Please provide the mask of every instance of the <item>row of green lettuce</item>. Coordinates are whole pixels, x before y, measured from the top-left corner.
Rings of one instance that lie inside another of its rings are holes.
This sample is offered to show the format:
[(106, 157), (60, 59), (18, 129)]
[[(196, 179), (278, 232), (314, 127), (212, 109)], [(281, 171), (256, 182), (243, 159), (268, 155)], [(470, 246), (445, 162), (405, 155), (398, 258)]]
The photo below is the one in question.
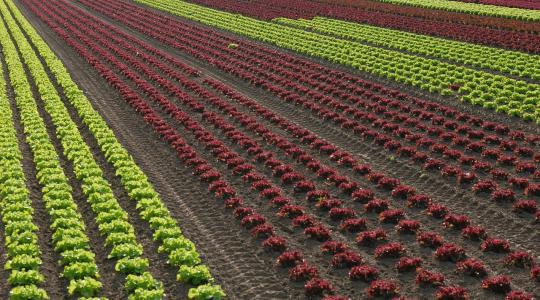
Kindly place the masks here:
[(295, 20), (284, 18), (275, 18), (274, 22), (338, 37), (388, 48), (394, 50), (398, 50), (444, 60), (455, 63), (492, 70), (508, 75), (517, 76), (536, 80), (540, 80), (540, 56), (520, 52), (456, 41), (379, 27), (321, 17), (316, 17), (310, 20), (302, 19)]
[[(102, 285), (99, 279), (99, 272), (89, 242), (82, 217), (72, 196), (72, 189), (60, 163), (58, 155), (49, 137), (45, 123), (39, 113), (30, 84), (25, 73), (23, 64), (20, 60), (18, 52), (5, 25), (6, 19), (5, 5), (1, 2), (0, 7), (2, 18), (0, 26), (0, 42), (6, 63), (9, 76), (9, 80), (14, 92), (15, 103), (19, 113), (26, 140), (32, 153), (37, 179), (42, 189), (42, 199), (50, 218), (54, 250), (58, 252), (61, 258), (62, 276), (68, 280), (68, 288), (71, 294), (83, 296), (94, 294), (86, 291), (99, 289)], [(31, 270), (37, 268), (42, 261), (31, 254), (37, 251), (33, 246), (23, 248), (29, 254), (16, 256), (5, 264), (5, 269), (16, 269)], [(22, 295), (13, 295), (14, 288), (10, 297), (35, 297), (42, 300), (46, 295), (32, 288), (24, 291)], [(27, 223), (18, 230), (31, 232), (38, 230), (33, 223)], [(39, 276), (27, 277), (27, 284), (38, 284), (44, 279)]]
[[(148, 260), (144, 258), (142, 246), (137, 242), (135, 232), (128, 219), (128, 215), (119, 205), (92, 154), (82, 137), (34, 50), (26, 38), (27, 36), (61, 87), (65, 96), (94, 137), (107, 160), (114, 168), (130, 198), (137, 203), (136, 207), (142, 219), (146, 221), (152, 230), (154, 238), (160, 244), (159, 251), (167, 254), (169, 264), (178, 268), (178, 280), (194, 285), (189, 291), (189, 297), (193, 299), (219, 299), (225, 295), (219, 286), (213, 284), (214, 280), (206, 266), (202, 264), (194, 244), (185, 237), (145, 175), (118, 141), (109, 127), (74, 82), (61, 62), (22, 15), (11, 0), (3, 0), (0, 4), (0, 10), (18, 46), (22, 56), (36, 84), (45, 108), (56, 128), (57, 135), (64, 149), (65, 156), (73, 163), (75, 175), (81, 182), (84, 195), (96, 214), (96, 220), (100, 233), (105, 236), (107, 245), (111, 248), (109, 258), (116, 260), (116, 270), (126, 276), (125, 287), (131, 299), (159, 299), (163, 297), (164, 291), (161, 283), (152, 277)], [(95, 296), (101, 284), (96, 281), (93, 286), (87, 283), (75, 283), (70, 286), (70, 293), (76, 293), (80, 296)], [(70, 257), (76, 259), (87, 259), (94, 256), (75, 253)], [(85, 228), (82, 222), (72, 228)]]
[(461, 100), (532, 121), (540, 124), (540, 85), (510, 78), (418, 56), (366, 45), (279, 24), (255, 19), (240, 15), (217, 10), (179, 0), (134, 0), (138, 2), (189, 19), (236, 33), (251, 38), (276, 45), (280, 47), (348, 66), (378, 76), (423, 89), (433, 93), (438, 93), (444, 96), (456, 94)]
[[(0, 61), (0, 212), (4, 226), (6, 255), (7, 260), (6, 267), (9, 271), (8, 283), (12, 286), (10, 297), (22, 299), (27, 296), (37, 299), (48, 299), (47, 293), (38, 286), (44, 281), (44, 276), (38, 271), (41, 264), (41, 253), (38, 243), (37, 233), (38, 229), (33, 222), (33, 214), (32, 201), (30, 200), (22, 165), (22, 155), (18, 147), (18, 140), (13, 121), (13, 116), (7, 94), (3, 62)], [(32, 262), (24, 264), (18, 262)]]
[(526, 9), (483, 4), (456, 1), (442, 0), (376, 0), (376, 1), (400, 5), (432, 9), (447, 11), (464, 13), (476, 15), (497, 17), (522, 20), (527, 21), (540, 22), (540, 10)]

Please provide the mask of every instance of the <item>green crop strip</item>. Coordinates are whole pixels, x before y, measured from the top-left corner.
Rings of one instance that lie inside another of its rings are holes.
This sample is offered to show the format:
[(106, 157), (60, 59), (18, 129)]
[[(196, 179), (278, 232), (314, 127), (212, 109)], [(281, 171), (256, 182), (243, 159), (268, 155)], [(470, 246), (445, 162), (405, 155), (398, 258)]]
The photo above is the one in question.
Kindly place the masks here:
[(506, 7), (491, 5), (454, 1), (442, 0), (377, 0), (376, 1), (394, 4), (401, 5), (425, 8), (464, 13), (476, 15), (490, 16), (536, 22), (540, 21), (540, 11), (536, 10), (519, 8)]
[(281, 18), (273, 19), (278, 23), (343, 38), (389, 48), (449, 61), (461, 64), (493, 70), (508, 75), (513, 75), (536, 80), (540, 80), (540, 56), (514, 51), (455, 41), (380, 27), (366, 25), (322, 17), (316, 17), (311, 20), (300, 19), (296, 20)]
[(533, 121), (540, 124), (540, 107), (538, 103), (540, 96), (540, 86), (513, 79), (439, 61), (365, 45), (341, 39), (310, 32), (304, 30), (221, 11), (182, 1), (160, 0), (134, 0), (138, 2), (183, 17), (269, 43), (307, 55), (325, 59), (335, 63), (339, 63), (375, 75), (444, 95), (452, 95), (454, 87), (461, 100)]
[[(22, 166), (22, 155), (18, 147), (18, 141), (13, 121), (13, 116), (6, 92), (6, 83), (4, 77), (3, 64), (0, 60), (0, 213), (5, 230), (5, 241), (7, 261), (5, 268), (10, 270), (8, 281), (11, 287), (10, 299), (49, 299), (47, 293), (38, 286), (44, 282), (44, 276), (38, 271), (41, 264), (41, 252), (39, 248), (37, 234), (38, 229), (33, 222), (33, 208), (25, 182), (26, 181)], [(23, 265), (16, 262), (26, 260), (35, 263)]]
[[(52, 222), (51, 226), (53, 233), (53, 243), (55, 250), (59, 252), (62, 259), (63, 275), (69, 282), (69, 294), (79, 296), (93, 296), (101, 287), (99, 280), (99, 273), (94, 258), (94, 253), (90, 251), (89, 240), (85, 230), (85, 225), (74, 201), (72, 195), (72, 190), (60, 164), (58, 156), (49, 138), (44, 122), (41, 118), (22, 64), (4, 22), (9, 23), (6, 13), (5, 6), (1, 2), (0, 7), (2, 18), (0, 25), (0, 41), (7, 65), (11, 84), (14, 88), (16, 105), (20, 114), (27, 141), (32, 151), (37, 172), (37, 178), (42, 188), (43, 200)], [(9, 267), (32, 269), (39, 264), (40, 260), (27, 256), (11, 262)], [(24, 293), (23, 297), (32, 296)], [(42, 295), (36, 295), (43, 298)]]
[[(184, 236), (157, 193), (149, 182), (146, 176), (118, 141), (110, 128), (73, 81), (62, 63), (18, 10), (11, 0), (6, 0), (11, 12), (30, 39), (63, 90), (67, 99), (95, 138), (102, 152), (108, 161), (114, 168), (130, 198), (137, 202), (137, 208), (142, 219), (147, 221), (153, 233), (154, 239), (160, 243), (159, 251), (168, 254), (169, 264), (178, 268), (178, 280), (195, 285), (189, 291), (189, 297), (193, 299), (219, 299), (225, 295), (219, 286), (213, 284), (214, 280), (206, 266), (201, 264), (201, 260), (194, 244)], [(131, 291), (134, 299), (156, 299), (151, 297), (160, 297), (162, 290), (159, 284), (145, 271), (138, 274), (130, 274), (126, 283), (126, 288)], [(123, 245), (127, 242), (132, 242), (131, 230), (125, 234), (115, 234), (110, 240), (113, 245)], [(138, 248), (129, 247), (120, 248), (117, 253), (138, 253)], [(111, 205), (95, 198), (88, 198), (96, 206), (106, 206)], [(116, 265), (120, 270), (134, 265), (129, 263)], [(68, 113), (59, 98), (57, 104), (63, 106), (62, 112)], [(110, 220), (113, 215), (105, 215), (104, 220)], [(101, 183), (99, 189), (106, 188)], [(143, 265), (141, 270), (147, 269)], [(110, 198), (104, 200), (114, 200)]]

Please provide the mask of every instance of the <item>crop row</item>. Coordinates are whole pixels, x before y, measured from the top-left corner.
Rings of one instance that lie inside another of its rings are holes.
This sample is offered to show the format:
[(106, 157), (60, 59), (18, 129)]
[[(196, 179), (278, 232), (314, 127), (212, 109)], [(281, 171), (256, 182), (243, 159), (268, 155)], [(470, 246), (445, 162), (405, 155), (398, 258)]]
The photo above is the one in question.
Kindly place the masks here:
[[(299, 99), (302, 99), (304, 105), (312, 110), (322, 117), (333, 121), (337, 124), (346, 129), (354, 131), (356, 129), (358, 134), (364, 132), (366, 127), (364, 126), (355, 126), (354, 121), (347, 121), (348, 117), (342, 114), (338, 114), (330, 110), (313, 103), (307, 98), (301, 97), (298, 93), (307, 93), (307, 88), (296, 84), (286, 83), (292, 79), (300, 80), (299, 78), (311, 77), (301, 74), (304, 71), (297, 70), (293, 73), (291, 72), (285, 73), (283, 77), (276, 77), (276, 74), (267, 74), (266, 70), (269, 69), (279, 70), (281, 65), (287, 65), (287, 62), (280, 61), (272, 62), (272, 57), (265, 57), (264, 59), (269, 61), (270, 63), (265, 64), (262, 60), (254, 60), (248, 56), (239, 56), (239, 60), (232, 59), (222, 55), (213, 50), (211, 45), (214, 45), (220, 41), (210, 41), (212, 37), (209, 36), (201, 40), (189, 41), (189, 39), (182, 40), (182, 44), (183, 49), (190, 44), (200, 49), (201, 53), (207, 53), (215, 55), (215, 58), (227, 61), (229, 65), (237, 65), (238, 69), (219, 64), (215, 59), (212, 60), (214, 65), (234, 74), (249, 81), (256, 86), (263, 86), (277, 96), (285, 101), (289, 102), (293, 101), (300, 105)], [(434, 125), (436, 125), (445, 131), (449, 128), (460, 129), (458, 128), (466, 129), (465, 133), (472, 129), (467, 126), (457, 126), (458, 123), (452, 123), (452, 127), (444, 127), (443, 123), (447, 122), (444, 118), (436, 117), (428, 110), (432, 110), (439, 106), (427, 106), (430, 107), (427, 111), (422, 112), (418, 110), (410, 109), (405, 106), (401, 108), (406, 112), (410, 112), (413, 114), (408, 119), (417, 119), (419, 114), (423, 115), (422, 119), (432, 120)], [(471, 125), (475, 124), (477, 126), (483, 124), (484, 128), (489, 128), (493, 130), (497, 128), (497, 131), (504, 135), (510, 133), (507, 127), (501, 126), (494, 126), (496, 125), (486, 121), (484, 125), (479, 119), (466, 115), (461, 115), (456, 119), (463, 121), (471, 121)], [(311, 98), (316, 99), (320, 102), (323, 101), (321, 104), (327, 105), (331, 109), (335, 107), (343, 109), (348, 106), (332, 100), (328, 102), (329, 97), (320, 97), (317, 93), (312, 91), (308, 94)], [(510, 147), (511, 151), (518, 149), (515, 141), (507, 141), (493, 136), (488, 133), (482, 133), (481, 134), (489, 138), (488, 142), (493, 140), (506, 144), (515, 145)], [(169, 40), (159, 37), (151, 30), (145, 28), (149, 26), (147, 24), (144, 29), (140, 28), (149, 34), (169, 44), (174, 46), (176, 41)], [(270, 86), (263, 78), (270, 80), (285, 87), (294, 89), (297, 93), (289, 91), (285, 91), (282, 87), (277, 89)], [(384, 89), (379, 86), (373, 86), (373, 91), (368, 92), (360, 91), (354, 92), (358, 95), (363, 95), (367, 96), (375, 90)], [(356, 80), (348, 77), (344, 77), (332, 84), (334, 87), (339, 86), (338, 82), (344, 82), (354, 80)], [(510, 136), (515, 137), (515, 139), (524, 139), (525, 137), (522, 133), (518, 134), (520, 132), (511, 132)], [(467, 164), (473, 164), (477, 159), (464, 159), (467, 157), (462, 155), (464, 166)], [(236, 56), (240, 55), (236, 52), (247, 47), (241, 47), (234, 51), (229, 51), (230, 55)], [(473, 142), (471, 140), (460, 138), (465, 144), (461, 143), (463, 147)], [(411, 138), (416, 137), (412, 140), (413, 144), (419, 139), (417, 134), (413, 134), (410, 131)], [(423, 164), (427, 158), (420, 150), (419, 155), (424, 158), (419, 161)], [(379, 97), (368, 97), (375, 102), (380, 102), (381, 98)], [(453, 112), (447, 109), (443, 111), (449, 114), (447, 116), (454, 116), (455, 111)], [(313, 86), (314, 89), (327, 90), (325, 86)], [(377, 128), (382, 127), (385, 123), (378, 122)], [(411, 126), (415, 126), (420, 129), (420, 124), (417, 122)], [(200, 55), (201, 59), (210, 60), (210, 58)], [(208, 43), (208, 48), (202, 47), (203, 43)], [(534, 137), (529, 137), (529, 140), (534, 143)], [(425, 125), (422, 129), (426, 132), (428, 128)], [(260, 65), (260, 68), (254, 67), (253, 64)], [(359, 81), (366, 86), (367, 82)], [(405, 134), (402, 129), (395, 132), (401, 132)], [(458, 138), (458, 136), (449, 136), (452, 138)], [(384, 93), (394, 93), (391, 91), (387, 91)], [(419, 101), (417, 102), (423, 105), (427, 105)], [(365, 112), (364, 114), (358, 116), (366, 116)], [(342, 96), (346, 94), (336, 94)], [(438, 130), (436, 134), (441, 134)], [(398, 99), (407, 99), (401, 97)], [(338, 75), (342, 77), (346, 75)], [(433, 120), (437, 120), (436, 124)], [(454, 156), (454, 160), (458, 158)], [(395, 129), (397, 128), (392, 128), (391, 131)], [(531, 152), (531, 149), (526, 150)], [(345, 101), (346, 97), (342, 99)], [(369, 118), (373, 117), (371, 114)], [(252, 75), (249, 74), (253, 71)], [(189, 52), (193, 53), (195, 52), (191, 51)], [(389, 105), (391, 108), (393, 105)], [(357, 122), (356, 125), (360, 125)], [(385, 138), (387, 142), (389, 140)], [(456, 176), (459, 174), (453, 174)]]
[(318, 1), (323, 3), (303, 0), (292, 2), (284, 0), (260, 1), (230, 0), (217, 1), (207, 0), (194, 0), (190, 1), (214, 8), (266, 20), (282, 17), (293, 19), (323, 16), (376, 26), (435, 36), (462, 41), (535, 53), (540, 51), (538, 44), (540, 37), (534, 33), (540, 31), (539, 23), (530, 23), (507, 19), (482, 17), (466, 14), (454, 13), (388, 4), (375, 1), (352, 1), (348, 0), (334, 1)]
[(314, 0), (318, 2), (328, 3), (330, 2), (334, 4), (349, 7), (357, 7), (364, 10), (389, 13), (398, 15), (418, 18), (422, 19), (439, 21), (443, 23), (476, 25), (480, 29), (481, 27), (502, 29), (512, 31), (537, 32), (540, 28), (539, 23), (502, 18), (476, 15), (432, 9), (423, 8), (408, 6), (395, 5), (378, 1), (364, 0)]
[[(226, 162), (231, 164), (230, 167), (233, 168), (233, 172), (240, 173), (236, 175), (242, 175), (241, 171), (242, 172), (249, 171), (250, 168), (246, 167), (241, 160), (238, 160), (236, 155), (232, 155), (231, 157), (227, 157)], [(215, 143), (215, 139), (212, 138), (207, 141), (203, 138), (209, 134), (200, 134), (197, 138), (202, 140), (200, 141), (206, 145), (211, 145), (211, 149), (222, 149), (223, 144), (219, 143)], [(197, 126), (191, 122), (189, 122), (186, 127), (188, 130), (192, 131), (193, 130), (197, 132), (203, 131), (203, 129)], [(220, 119), (213, 118), (211, 114), (205, 115), (210, 119), (212, 119), (218, 123), (215, 123), (216, 126), (221, 126), (226, 125), (219, 121)], [(137, 65), (142, 62), (130, 61), (130, 63), (138, 68), (140, 68), (141, 72), (145, 73), (149, 71), (148, 69), (143, 69)], [(201, 107), (198, 105), (193, 103), (192, 100), (188, 100), (184, 98), (180, 98), (185, 100), (184, 102), (188, 101), (186, 104), (191, 107), (196, 108)], [(119, 55), (125, 59), (130, 56), (124, 55), (120, 55), (119, 49), (109, 46), (109, 49), (116, 49), (112, 51), (114, 51)], [(239, 139), (238, 143), (246, 146), (256, 147), (253, 144), (245, 140), (243, 141), (246, 143), (242, 143)], [(235, 132), (233, 128), (229, 126), (225, 126), (224, 128), (228, 128), (227, 130), (233, 137)], [(165, 70), (163, 71), (171, 76), (179, 76), (174, 74), (169, 70)], [(162, 98), (159, 98), (157, 95), (152, 95), (152, 97), (157, 97), (155, 100), (160, 99), (160, 102), (166, 101)], [(155, 75), (149, 75), (150, 78), (155, 78), (155, 80), (161, 80)], [(209, 169), (205, 169), (207, 170), (201, 168), (201, 171), (208, 172), (211, 170)], [(167, 87), (164, 81), (159, 81), (163, 86)], [(172, 110), (174, 109), (167, 104), (168, 110)], [(236, 137), (241, 139), (243, 137), (240, 135), (236, 135)], [(198, 91), (197, 90), (198, 94), (203, 94), (203, 91)], [(290, 207), (287, 207), (289, 211), (286, 213), (290, 213)], [(181, 119), (180, 122), (185, 122), (185, 120)], [(256, 182), (262, 181), (264, 179), (260, 179)], [(173, 77), (177, 80), (178, 80), (178, 77)], [(184, 119), (188, 117), (185, 114)], [(242, 169), (237, 167), (242, 166)], [(217, 175), (213, 177), (218, 178)], [(278, 168), (277, 164), (275, 167)], [(220, 151), (219, 153), (224, 153)], [(277, 196), (277, 194), (273, 196)], [(251, 150), (255, 151), (254, 149)]]
[(485, 16), (490, 16), (536, 22), (540, 21), (540, 11), (534, 10), (510, 7), (504, 7), (493, 5), (471, 3), (455, 1), (435, 0), (428, 2), (420, 0), (377, 0), (377, 1), (400, 5), (442, 10), (456, 12)]
[(273, 19), (278, 23), (289, 25), (317, 32), (392, 49), (399, 50), (460, 64), (494, 70), (504, 74), (536, 79), (540, 79), (540, 57), (523, 53), (465, 43), (395, 30), (330, 19), (322, 17), (316, 17), (310, 20), (301, 19), (297, 20), (282, 18)]
[(216, 27), (230, 31), (301, 53), (325, 59), (335, 63), (340, 63), (371, 74), (383, 77), (443, 95), (451, 95), (456, 91), (461, 100), (488, 108), (494, 109), (540, 123), (540, 110), (537, 106), (537, 98), (540, 93), (540, 86), (492, 74), (398, 52), (359, 44), (297, 29), (211, 9), (181, 1), (172, 2), (164, 0), (139, 0), (138, 2)]
[[(52, 223), (53, 243), (55, 250), (59, 252), (63, 269), (62, 275), (69, 281), (69, 293), (81, 296), (93, 296), (101, 287), (98, 269), (94, 259), (94, 253), (90, 250), (89, 239), (85, 231), (85, 225), (73, 199), (71, 186), (60, 164), (58, 155), (49, 137), (45, 124), (40, 115), (28, 80), (16, 49), (7, 30), (3, 23), (0, 27), (1, 42), (7, 65), (10, 79), (15, 95), (15, 100), (27, 140), (33, 154), (38, 180), (42, 188), (43, 200)], [(10, 266), (19, 266), (26, 269), (33, 269), (41, 261), (29, 256), (12, 262)], [(10, 25), (9, 12), (6, 14), (5, 2), (1, 2), (0, 7), (3, 20), (14, 32)], [(24, 292), (23, 296), (27, 296), (33, 291), (29, 290)], [(21, 50), (21, 55), (25, 53)], [(44, 295), (35, 295), (41, 297)]]
[[(93, 61), (93, 65), (117, 88), (121, 91), (124, 99), (141, 113), (149, 124), (154, 126), (155, 130), (175, 148), (180, 159), (188, 166), (193, 169), (194, 174), (204, 182), (208, 184), (210, 190), (214, 192), (217, 200), (224, 201), (229, 208), (234, 208), (234, 215), (241, 220), (241, 225), (252, 230), (255, 237), (264, 237), (263, 246), (279, 253), (284, 252), (287, 248), (286, 240), (273, 233), (273, 226), (257, 214), (253, 208), (243, 204), (243, 200), (237, 197), (234, 189), (223, 179), (221, 174), (200, 157), (195, 150), (184, 141), (168, 124), (163, 121), (143, 99), (135, 91), (131, 91), (126, 85), (121, 89), (123, 85), (119, 77), (110, 71), (106, 65), (100, 63), (99, 59), (79, 45), (76, 49), (85, 59)], [(184, 122), (185, 126), (198, 136), (199, 140), (203, 143), (210, 145), (219, 142), (210, 133), (189, 119), (189, 115), (176, 108), (171, 102), (157, 92), (151, 94), (154, 101), (163, 106), (171, 117), (180, 122)], [(298, 279), (314, 277), (313, 284), (324, 285), (324, 281), (315, 275), (319, 272), (313, 268), (307, 268), (307, 264), (301, 256), (300, 251), (290, 250), (282, 258), (284, 266), (291, 267), (301, 262), (310, 272), (305, 274), (299, 273)], [(128, 78), (135, 79), (134, 74), (129, 75), (127, 66), (108, 55), (107, 60), (124, 71)], [(142, 79), (138, 79), (139, 89), (147, 90), (147, 94), (152, 88)], [(99, 46), (79, 35), (91, 49), (98, 50)], [(215, 156), (220, 154), (224, 156), (235, 154), (218, 146), (225, 152), (212, 151)], [(76, 29), (73, 27), (66, 27), (70, 31)], [(241, 172), (237, 172), (236, 176), (242, 176)], [(45, 12), (49, 11), (38, 4)], [(51, 22), (48, 18), (43, 20)], [(78, 21), (72, 20), (77, 25)], [(77, 44), (71, 43), (72, 47)], [(185, 102), (190, 100), (186, 97)], [(64, 22), (64, 26), (69, 25)]]
[[(33, 210), (22, 166), (22, 154), (18, 147), (18, 141), (13, 121), (13, 116), (7, 94), (3, 68), (4, 64), (0, 61), (0, 175), (0, 196), (1, 200), (0, 208), (5, 235), (5, 242), (7, 262), (5, 267), (10, 271), (8, 282), (11, 286), (10, 297), (23, 299), (26, 295), (38, 299), (48, 299), (47, 293), (38, 286), (46, 280), (39, 270), (41, 263), (41, 251), (38, 244), (37, 233), (38, 229), (33, 222)], [(34, 262), (27, 265), (21, 263), (25, 261)]]
[[(118, 204), (107, 182), (103, 179), (102, 174), (89, 149), (84, 142), (41, 64), (13, 19), (9, 19), (7, 23), (12, 26), (14, 36), (25, 59), (42, 95), (46, 95), (44, 106), (55, 124), (68, 159), (73, 161), (75, 174), (82, 183), (83, 192), (94, 210), (100, 232), (106, 236), (106, 244), (111, 247), (109, 258), (117, 259), (116, 270), (126, 275), (125, 287), (132, 297), (162, 297), (163, 291), (161, 283), (152, 278), (148, 271), (149, 263), (147, 259), (142, 257), (142, 246), (136, 241), (135, 232), (127, 218), (127, 214)], [(143, 219), (148, 222), (154, 233), (155, 240), (163, 243), (159, 250), (168, 254), (170, 264), (179, 268), (178, 279), (196, 285), (189, 292), (191, 298), (203, 299), (210, 293), (222, 294), (219, 286), (203, 285), (213, 281), (208, 269), (197, 260), (186, 262), (179, 258), (186, 255), (199, 258), (194, 244), (185, 238), (143, 173), (135, 164), (129, 155), (118, 142), (110, 129), (71, 79), (61, 63), (11, 2), (8, 2), (12, 13), (24, 29), (63, 89), (66, 96), (93, 134), (107, 159), (115, 168), (129, 196), (138, 203), (137, 207)], [(4, 14), (10, 14), (3, 3), (0, 7)], [(86, 293), (93, 294), (90, 288)], [(82, 285), (76, 289), (86, 288)]]
[(540, 4), (537, 2), (533, 0), (513, 0), (509, 1), (495, 0), (461, 0), (459, 1), (465, 2), (469, 2), (481, 4), (495, 5), (500, 6), (512, 7), (528, 9), (534, 9), (539, 10), (540, 8)]

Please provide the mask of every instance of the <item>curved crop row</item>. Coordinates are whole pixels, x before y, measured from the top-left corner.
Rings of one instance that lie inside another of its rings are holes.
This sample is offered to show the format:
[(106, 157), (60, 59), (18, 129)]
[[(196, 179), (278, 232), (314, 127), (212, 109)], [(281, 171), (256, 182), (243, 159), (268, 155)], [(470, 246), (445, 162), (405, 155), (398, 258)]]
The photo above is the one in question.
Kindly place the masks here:
[[(0, 60), (0, 195), (0, 213), (5, 231), (5, 241), (7, 262), (5, 268), (11, 272), (7, 282), (11, 285), (10, 297), (16, 299), (30, 298), (37, 299), (49, 299), (47, 293), (38, 286), (46, 280), (40, 272), (39, 268), (41, 264), (41, 254), (36, 233), (38, 229), (33, 222), (33, 209), (26, 185), (24, 173), (22, 167), (22, 155), (18, 146), (18, 141), (13, 121), (13, 116), (6, 92), (6, 83), (4, 77), (3, 64)], [(16, 262), (26, 261), (35, 263), (27, 266)]]
[(280, 18), (273, 19), (278, 23), (297, 27), (352, 40), (403, 51), (466, 65), (497, 71), (507, 75), (511, 75), (540, 80), (540, 56), (537, 56), (519, 52), (494, 48), (433, 37), (378, 27), (320, 17), (316, 17), (310, 20), (301, 19), (295, 20)]
[(436, 93), (452, 95), (456, 89), (462, 100), (493, 109), (540, 123), (540, 109), (537, 105), (537, 99), (540, 94), (540, 86), (495, 75), (433, 60), (355, 43), (280, 25), (215, 10), (181, 1), (155, 0), (137, 0), (137, 2), (170, 12), (177, 15), (209, 25), (214, 26), (305, 54), (322, 58), (380, 76)]
[[(199, 256), (193, 243), (183, 236), (181, 231), (144, 174), (125, 150), (116, 139), (113, 133), (82, 92), (75, 84), (62, 64), (30, 25), (22, 16), (13, 3), (9, 2), (11, 10), (33, 42), (57, 80), (64, 90), (67, 98), (75, 108), (96, 139), (108, 162), (113, 165), (131, 199), (137, 201), (137, 208), (142, 218), (149, 223), (154, 235), (154, 239), (162, 244), (161, 250), (169, 255), (169, 263), (179, 269), (179, 280), (196, 284), (189, 292), (190, 297), (196, 299), (202, 299), (212, 294), (217, 298), (224, 294), (218, 285), (211, 285), (213, 280), (206, 266), (199, 261), (195, 263), (185, 262), (176, 258), (180, 255)], [(142, 247), (136, 243), (133, 229), (127, 221), (127, 214), (123, 212), (114, 199), (108, 186), (102, 181), (97, 181), (92, 178), (95, 173), (88, 169), (80, 174), (84, 184), (85, 175), (89, 175), (88, 186), (88, 198), (92, 203), (92, 207), (98, 210), (98, 220), (104, 221), (100, 227), (110, 237), (109, 242), (114, 246), (110, 256), (118, 258), (117, 270), (127, 275), (126, 288), (136, 297), (149, 297), (153, 295), (159, 297), (163, 292), (161, 284), (151, 277), (147, 271), (148, 261), (140, 256), (142, 252)], [(55, 100), (56, 107), (63, 107), (60, 111), (65, 118), (69, 117), (60, 99), (56, 95)], [(90, 196), (93, 191), (100, 193), (100, 197)], [(81, 151), (90, 150), (83, 146)], [(199, 280), (203, 273), (205, 280)], [(87, 157), (91, 157), (91, 153), (87, 152)], [(110, 195), (104, 198), (103, 193)], [(86, 166), (92, 161), (88, 159)]]
[[(100, 290), (99, 272), (94, 257), (94, 253), (90, 250), (89, 239), (85, 231), (85, 225), (73, 199), (71, 186), (60, 164), (58, 156), (49, 138), (44, 122), (39, 115), (37, 105), (33, 98), (32, 91), (16, 49), (3, 22), (0, 26), (0, 41), (8, 68), (10, 80), (15, 92), (15, 101), (19, 111), (26, 138), (33, 154), (33, 158), (36, 168), (38, 181), (42, 187), (43, 200), (52, 222), (53, 242), (55, 250), (60, 253), (63, 270), (62, 274), (69, 282), (69, 295), (92, 296)], [(40, 264), (40, 260), (32, 257), (22, 257), (16, 261), (11, 262), (11, 268), (18, 266), (26, 269), (33, 269), (36, 265)], [(6, 11), (2, 9), (2, 18), (6, 21)], [(39, 294), (35, 297), (44, 297)]]
[(428, 2), (421, 0), (377, 0), (377, 1), (400, 5), (404, 5), (409, 6), (448, 11), (466, 13), (475, 15), (490, 16), (536, 22), (540, 21), (540, 11), (527, 9), (508, 7), (504, 7), (493, 5), (488, 5), (455, 1), (439, 0), (431, 0)]

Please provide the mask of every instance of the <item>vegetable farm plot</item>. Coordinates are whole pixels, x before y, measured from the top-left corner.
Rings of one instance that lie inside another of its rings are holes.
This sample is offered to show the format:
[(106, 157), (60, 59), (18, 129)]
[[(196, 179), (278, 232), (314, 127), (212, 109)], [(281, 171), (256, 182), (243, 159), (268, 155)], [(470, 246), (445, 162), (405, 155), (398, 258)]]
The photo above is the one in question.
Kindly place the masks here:
[(540, 297), (540, 129), (540, 11), (534, 1), (298, 0), (52, 0), (0, 0), (0, 265), (0, 299), (276, 299), (535, 299)]

